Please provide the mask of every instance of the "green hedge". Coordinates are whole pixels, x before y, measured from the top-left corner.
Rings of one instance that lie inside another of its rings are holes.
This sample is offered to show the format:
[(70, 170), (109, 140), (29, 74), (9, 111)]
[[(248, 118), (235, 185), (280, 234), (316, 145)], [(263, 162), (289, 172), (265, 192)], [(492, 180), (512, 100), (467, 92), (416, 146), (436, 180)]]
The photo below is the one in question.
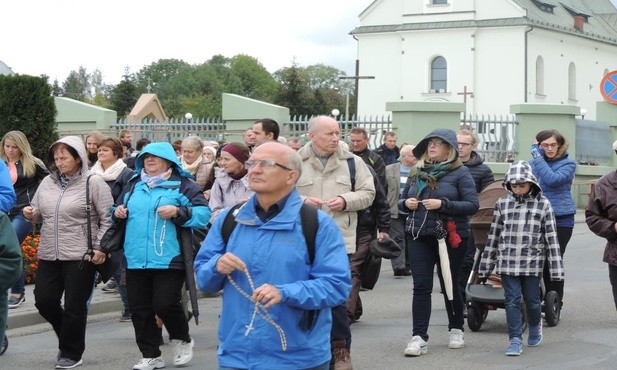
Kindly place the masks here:
[(23, 75), (4, 76), (0, 75), (0, 139), (8, 131), (17, 130), (22, 131), (28, 139), (32, 148), (34, 155), (45, 161), (47, 151), (50, 145), (58, 139), (55, 120), (56, 109), (50, 86), (46, 77), (38, 77)]

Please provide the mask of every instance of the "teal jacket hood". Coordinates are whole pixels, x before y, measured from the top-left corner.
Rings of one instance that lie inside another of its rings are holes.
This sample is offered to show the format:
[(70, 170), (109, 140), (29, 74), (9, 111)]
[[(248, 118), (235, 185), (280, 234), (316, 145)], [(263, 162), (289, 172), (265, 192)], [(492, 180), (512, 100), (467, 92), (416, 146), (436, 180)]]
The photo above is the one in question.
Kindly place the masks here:
[(175, 169), (180, 175), (188, 178), (192, 178), (191, 174), (183, 169), (181, 163), (177, 157), (172, 145), (166, 142), (160, 142), (156, 143), (152, 143), (145, 146), (140, 152), (135, 162), (135, 169), (137, 174), (140, 174), (143, 168), (144, 157), (147, 153), (164, 159), (168, 161), (172, 164), (172, 169), (176, 168)]

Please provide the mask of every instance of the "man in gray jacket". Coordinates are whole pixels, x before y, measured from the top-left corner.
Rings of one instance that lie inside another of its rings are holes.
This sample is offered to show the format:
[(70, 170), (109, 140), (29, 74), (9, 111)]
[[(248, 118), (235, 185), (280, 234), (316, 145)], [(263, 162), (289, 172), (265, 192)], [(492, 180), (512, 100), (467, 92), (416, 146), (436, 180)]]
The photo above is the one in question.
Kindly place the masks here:
[[(343, 149), (339, 145), (339, 137), (340, 131), (338, 122), (333, 118), (326, 116), (318, 116), (310, 119), (308, 125), (310, 142), (298, 151), (302, 161), (302, 174), (297, 184), (297, 188), (306, 203), (311, 204), (331, 215), (343, 234), (348, 256), (354, 253), (356, 249), (357, 212), (371, 206), (375, 196), (375, 190), (371, 173), (362, 159)], [(350, 355), (351, 333), (348, 320), (346, 303), (332, 308), (332, 326), (331, 337), (333, 352), (334, 370), (342, 370), (353, 369)], [(355, 168), (355, 175), (353, 180), (350, 175), (350, 160)]]
[(413, 154), (413, 149), (416, 145), (407, 145), (400, 149), (400, 161), (386, 166), (386, 180), (388, 184), (387, 199), (390, 206), (390, 215), (391, 219), (390, 230), (390, 236), (397, 244), (403, 248), (403, 253), (398, 257), (391, 260), (393, 272), (395, 277), (411, 276), (409, 256), (407, 254), (407, 244), (405, 238), (405, 225), (408, 213), (398, 209), (398, 202), (402, 191), (406, 184), (408, 176), (412, 166), (416, 164), (417, 160)]

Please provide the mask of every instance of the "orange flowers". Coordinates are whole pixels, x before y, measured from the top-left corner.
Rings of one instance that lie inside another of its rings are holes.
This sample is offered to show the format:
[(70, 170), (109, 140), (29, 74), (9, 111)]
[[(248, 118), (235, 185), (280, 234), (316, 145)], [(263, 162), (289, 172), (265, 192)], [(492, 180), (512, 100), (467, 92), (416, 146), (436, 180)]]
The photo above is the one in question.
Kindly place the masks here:
[(37, 252), (40, 239), (39, 233), (34, 235), (28, 235), (24, 240), (21, 246), (22, 252), (23, 263), (23, 267), (25, 272), (25, 284), (33, 284), (35, 280), (36, 276), (36, 272), (38, 267), (38, 261)]

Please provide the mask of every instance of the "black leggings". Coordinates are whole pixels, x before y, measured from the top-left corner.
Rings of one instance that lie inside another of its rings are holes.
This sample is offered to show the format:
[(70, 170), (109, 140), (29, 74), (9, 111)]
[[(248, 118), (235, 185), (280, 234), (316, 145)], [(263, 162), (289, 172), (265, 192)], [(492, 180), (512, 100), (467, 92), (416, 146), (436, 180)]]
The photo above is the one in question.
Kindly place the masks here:
[[(547, 292), (552, 290), (557, 292), (563, 303), (564, 281), (554, 281), (556, 282), (550, 280), (550, 274), (548, 266), (548, 258), (546, 258), (544, 267), (543, 272), (543, 278), (545, 286)], [(573, 232), (573, 228), (565, 227), (557, 227), (557, 234), (560, 251), (562, 258), (563, 258), (567, 245), (571, 237)]]

